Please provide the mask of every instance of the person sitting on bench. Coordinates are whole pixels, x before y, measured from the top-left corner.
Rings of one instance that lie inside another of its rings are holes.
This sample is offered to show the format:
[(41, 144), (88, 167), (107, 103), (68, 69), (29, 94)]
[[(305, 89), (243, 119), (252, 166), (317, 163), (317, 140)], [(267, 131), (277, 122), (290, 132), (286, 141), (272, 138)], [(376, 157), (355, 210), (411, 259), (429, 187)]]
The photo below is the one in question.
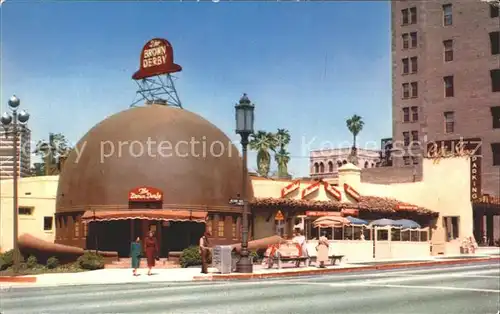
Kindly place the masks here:
[[(299, 245), (301, 248), (301, 252), (300, 252), (302, 257), (306, 257), (308, 258), (309, 256), (307, 248), (307, 243), (305, 235), (304, 237), (304, 232), (301, 230), (300, 229), (295, 237), (294, 236), (293, 242), (299, 244)], [(301, 260), (297, 260), (296, 265), (297, 268), (298, 266), (299, 268)], [(308, 261), (309, 260), (303, 260), (307, 267)]]

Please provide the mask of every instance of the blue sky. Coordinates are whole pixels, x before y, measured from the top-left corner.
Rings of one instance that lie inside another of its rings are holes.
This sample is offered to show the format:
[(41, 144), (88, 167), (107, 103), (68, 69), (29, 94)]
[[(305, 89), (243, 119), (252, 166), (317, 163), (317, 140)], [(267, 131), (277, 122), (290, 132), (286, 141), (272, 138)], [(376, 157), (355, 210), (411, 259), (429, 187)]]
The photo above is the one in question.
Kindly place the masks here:
[[(274, 132), (277, 128), (288, 128), (292, 134), (290, 173), (302, 176), (308, 174), (308, 150), (330, 145), (345, 146), (351, 138), (344, 121), (353, 114), (361, 115), (366, 123), (359, 139), (359, 144), (391, 136), (390, 2), (275, 3), (271, 2), (218, 3), (114, 2), (19, 2), (8, 0), (1, 7), (1, 37), (2, 60), (1, 101), (3, 112), (9, 97), (14, 93), (21, 98), (23, 108), (31, 113), (30, 125), (34, 139), (47, 138), (49, 132), (62, 132), (74, 143), (94, 125), (108, 116), (128, 108), (135, 97), (136, 86), (130, 76), (139, 68), (139, 57), (143, 44), (153, 37), (167, 38), (174, 46), (175, 62), (183, 66), (176, 85), (185, 109), (198, 113), (219, 127), (233, 139), (239, 139), (234, 133), (234, 105), (245, 91), (256, 105), (256, 128)], [(249, 167), (255, 168), (255, 153), (251, 153)]]

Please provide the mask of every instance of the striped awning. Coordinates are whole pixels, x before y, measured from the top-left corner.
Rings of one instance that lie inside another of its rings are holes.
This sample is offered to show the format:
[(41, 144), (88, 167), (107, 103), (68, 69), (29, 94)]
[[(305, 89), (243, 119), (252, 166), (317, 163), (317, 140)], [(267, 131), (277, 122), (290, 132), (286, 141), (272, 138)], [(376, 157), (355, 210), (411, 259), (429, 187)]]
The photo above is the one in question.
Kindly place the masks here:
[(95, 221), (103, 221), (126, 220), (136, 219), (149, 220), (172, 221), (190, 221), (202, 223), (205, 223), (207, 216), (207, 212), (205, 211), (168, 210), (125, 210), (121, 211), (87, 211), (83, 214), (82, 221), (87, 223)]

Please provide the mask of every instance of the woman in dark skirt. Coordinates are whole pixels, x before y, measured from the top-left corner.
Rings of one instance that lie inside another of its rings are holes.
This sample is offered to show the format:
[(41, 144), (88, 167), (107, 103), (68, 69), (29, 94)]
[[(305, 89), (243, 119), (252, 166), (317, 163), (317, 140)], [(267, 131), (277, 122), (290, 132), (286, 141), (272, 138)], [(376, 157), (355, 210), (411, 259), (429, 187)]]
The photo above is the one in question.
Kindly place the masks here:
[(142, 249), (139, 236), (136, 240), (136, 241), (131, 243), (130, 254), (131, 258), (131, 262), (133, 270), (133, 275), (137, 277), (137, 270), (140, 266), (140, 261)]
[(154, 234), (151, 230), (145, 240), (145, 250), (147, 261), (148, 271), (148, 275), (151, 275), (152, 268), (155, 266), (155, 260), (158, 254), (158, 247), (157, 240), (154, 236)]

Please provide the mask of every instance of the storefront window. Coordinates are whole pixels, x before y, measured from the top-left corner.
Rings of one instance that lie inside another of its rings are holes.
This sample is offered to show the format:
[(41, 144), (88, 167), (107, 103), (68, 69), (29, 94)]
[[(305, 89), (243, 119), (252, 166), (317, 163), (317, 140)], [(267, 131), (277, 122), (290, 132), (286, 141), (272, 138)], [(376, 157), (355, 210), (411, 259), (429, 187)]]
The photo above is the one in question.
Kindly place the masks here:
[(388, 241), (388, 230), (377, 230), (377, 240), (380, 241)]
[(363, 231), (363, 227), (358, 226), (354, 226), (352, 227), (353, 229), (353, 239), (356, 240), (361, 240), (361, 235)]
[(427, 242), (428, 240), (428, 233), (425, 231), (421, 231), (419, 232), (420, 236), (420, 241), (423, 242)]
[(402, 233), (401, 229), (392, 228), (391, 231), (391, 241), (400, 241), (401, 239), (401, 233)]
[(343, 228), (332, 228), (334, 229), (333, 232), (333, 239), (336, 240), (343, 240)]
[(223, 217), (220, 217), (218, 221), (217, 228), (217, 233), (218, 237), (224, 237), (224, 227), (225, 225)]
[(417, 242), (419, 241), (419, 232), (417, 230), (413, 230), (411, 231), (410, 232), (410, 241)]
[(73, 216), (74, 233), (74, 237), (77, 238), (81, 237), (80, 236), (80, 222), (78, 218), (78, 216)]
[(232, 237), (233, 239), (237, 239), (237, 221), (236, 217), (232, 217)]
[(372, 229), (363, 228), (364, 241), (365, 240), (369, 240), (373, 239), (371, 238), (372, 232), (371, 234), (372, 230)]
[(401, 232), (401, 241), (410, 241), (410, 232), (409, 230), (405, 230)]
[(344, 238), (342, 239), (347, 240), (351, 240), (355, 239), (353, 237), (353, 232), (352, 227), (348, 226), (344, 228)]

